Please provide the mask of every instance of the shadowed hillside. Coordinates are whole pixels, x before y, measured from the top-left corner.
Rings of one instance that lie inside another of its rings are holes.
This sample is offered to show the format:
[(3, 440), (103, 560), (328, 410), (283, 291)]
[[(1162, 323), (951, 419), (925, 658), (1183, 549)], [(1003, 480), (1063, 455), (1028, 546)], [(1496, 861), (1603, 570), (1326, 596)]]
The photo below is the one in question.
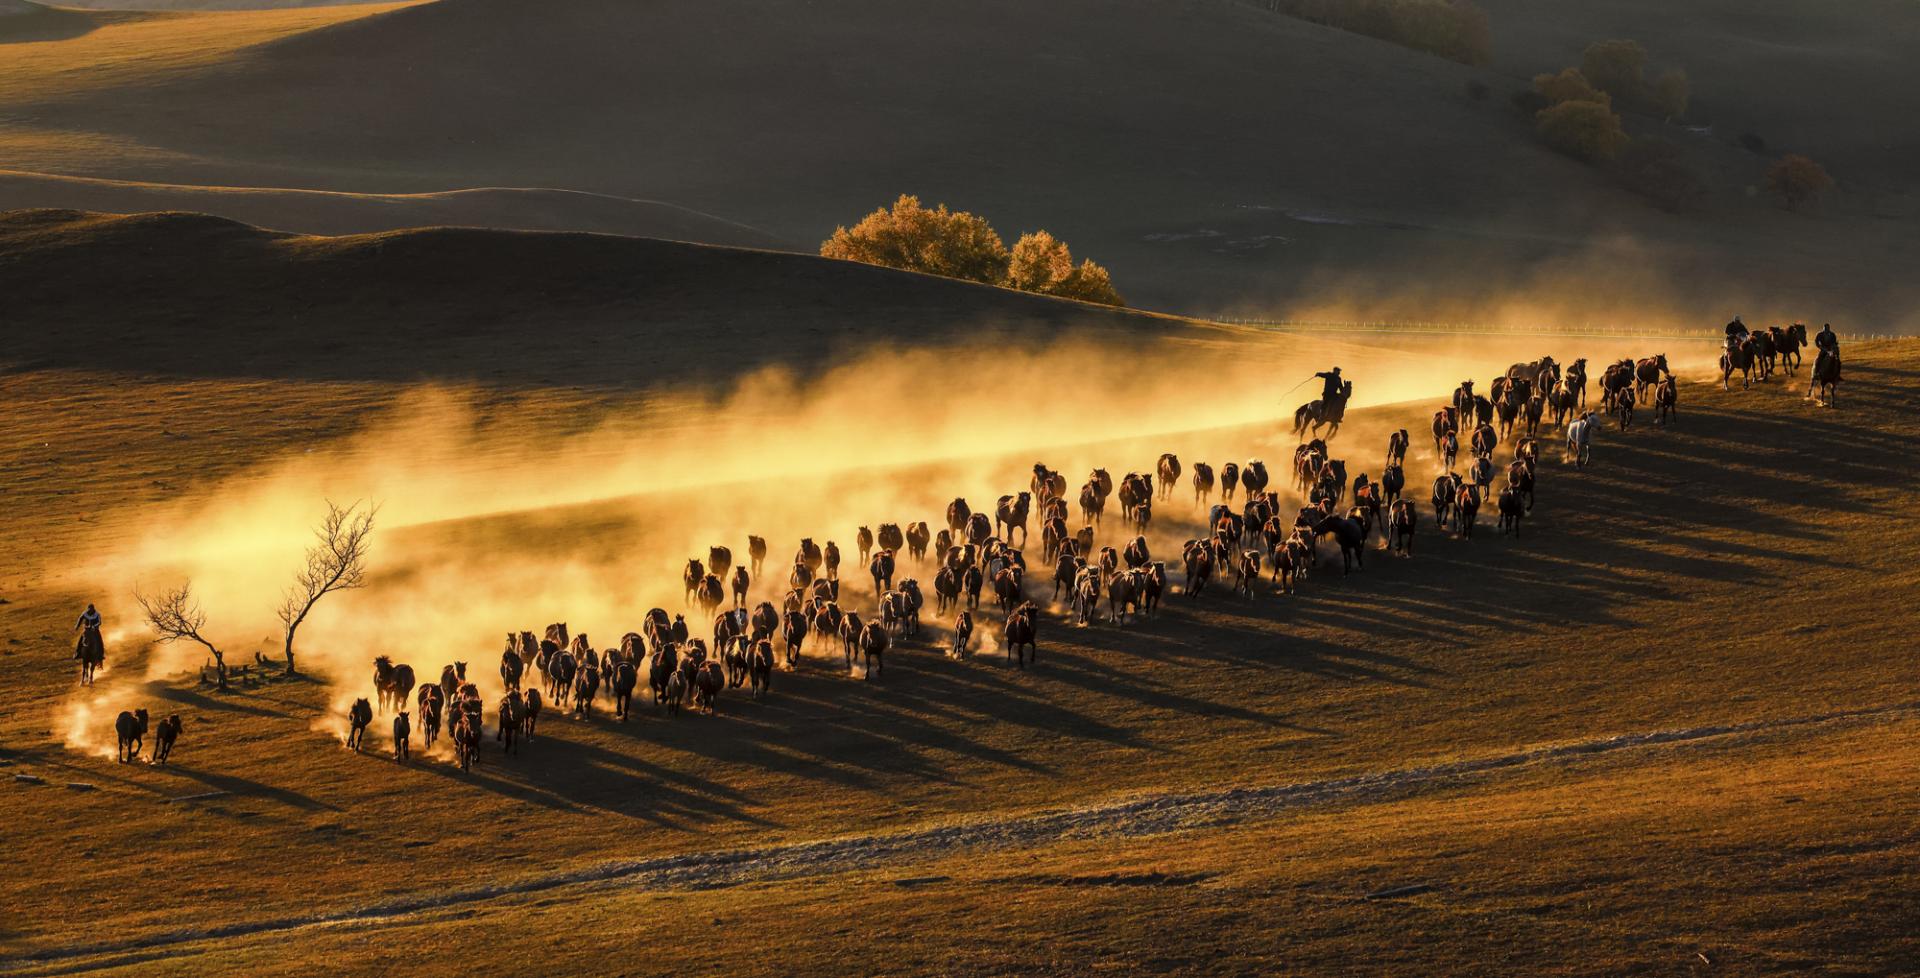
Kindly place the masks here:
[[(0, 355), (22, 365), (161, 371), (188, 375), (378, 379), (463, 379), (493, 382), (633, 386), (632, 361), (579, 355), (600, 344), (640, 346), (651, 369), (664, 378), (728, 377), (774, 361), (810, 369), (866, 350), (869, 344), (958, 341), (1038, 343), (1066, 330), (1152, 337), (1182, 322), (819, 257), (607, 236), (435, 228), (348, 237), (309, 237), (265, 231), (220, 218), (191, 214), (106, 215), (44, 210), (0, 214), (0, 286), (8, 296), (7, 323), (20, 339)], [(415, 356), (416, 332), (432, 335), (435, 357)]]
[[(443, 0), (365, 16), (250, 44), (192, 69), (105, 86), (80, 97), (18, 79), (5, 109), (19, 131), (1, 142), (17, 168), (191, 184), (257, 185), (397, 193), (465, 186), (560, 187), (668, 203), (753, 226), (803, 249), (902, 191), (983, 213), (1009, 235), (1044, 226), (1113, 270), (1117, 287), (1140, 306), (1209, 312), (1345, 306), (1370, 315), (1444, 319), (1527, 302), (1543, 314), (1605, 320), (1644, 316), (1655, 303), (1674, 318), (1723, 322), (1736, 296), (1746, 314), (1857, 321), (1883, 328), (1911, 308), (1905, 292), (1888, 292), (1903, 229), (1846, 210), (1798, 219), (1743, 195), (1764, 161), (1714, 139), (1687, 145), (1701, 165), (1728, 176), (1705, 215), (1677, 218), (1655, 211), (1595, 170), (1546, 150), (1504, 102), (1512, 80), (1226, 0), (896, 5), (867, 0), (823, 6), (787, 0), (771, 3)], [(250, 206), (247, 219), (300, 231), (372, 229)], [(1464, 91), (1469, 78), (1490, 80), (1498, 97), (1476, 102)], [(222, 26), (314, 13), (209, 16)], [(94, 188), (72, 187), (70, 203), (90, 207)], [(1521, 73), (1533, 56), (1502, 54)]]

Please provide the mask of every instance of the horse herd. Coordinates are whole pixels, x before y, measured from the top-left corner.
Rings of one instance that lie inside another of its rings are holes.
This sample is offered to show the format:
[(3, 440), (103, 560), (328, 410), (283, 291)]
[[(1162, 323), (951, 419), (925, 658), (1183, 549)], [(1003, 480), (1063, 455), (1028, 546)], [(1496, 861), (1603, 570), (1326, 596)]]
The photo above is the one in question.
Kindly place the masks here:
[[(1151, 469), (1114, 476), (1096, 467), (1073, 494), (1063, 473), (1036, 462), (1028, 487), (976, 510), (964, 497), (951, 500), (938, 529), (924, 521), (857, 527), (850, 556), (834, 541), (799, 540), (775, 600), (750, 601), (755, 584), (766, 585), (767, 540), (749, 535), (743, 561), (727, 546), (714, 546), (682, 567), (684, 613), (653, 607), (616, 645), (602, 648), (564, 623), (507, 633), (498, 663), (502, 692), (494, 708), (494, 739), (508, 755), (534, 736), (543, 710), (558, 709), (585, 720), (599, 704), (624, 721), (644, 680), (655, 710), (674, 716), (687, 707), (712, 714), (724, 690), (745, 687), (756, 700), (769, 695), (776, 671), (798, 669), (805, 648), (838, 650), (849, 673), (858, 661), (867, 680), (882, 677), (887, 653), (920, 635), (928, 590), (949, 631), (942, 646), (953, 659), (969, 657), (984, 597), (994, 602), (1006, 663), (1022, 669), (1036, 662), (1042, 606), (1063, 607), (1066, 622), (1085, 627), (1102, 620), (1122, 627), (1154, 616), (1172, 589), (1168, 560), (1157, 558), (1146, 537), (1156, 511), (1190, 486), (1193, 508), (1205, 510), (1204, 534), (1184, 541), (1177, 563), (1187, 601), (1223, 584), (1231, 594), (1252, 600), (1264, 575), (1278, 593), (1291, 594), (1320, 563), (1319, 544), (1330, 537), (1340, 550), (1343, 576), (1363, 567), (1370, 539), (1392, 553), (1411, 557), (1421, 514), (1405, 490), (1409, 433), (1391, 432), (1380, 476), (1355, 471), (1319, 437), (1298, 444), (1287, 474), (1303, 504), (1287, 513), (1266, 462), (1184, 465), (1175, 453), (1162, 454)], [(1587, 408), (1587, 361), (1562, 365), (1549, 357), (1512, 366), (1481, 394), (1466, 380), (1433, 416), (1434, 455), (1440, 469), (1429, 496), (1434, 523), (1470, 540), (1485, 506), (1495, 509), (1499, 531), (1517, 537), (1534, 504), (1543, 423), (1566, 430), (1568, 462), (1587, 465), (1596, 415)], [(407, 757), (415, 725), (429, 750), (445, 730), (463, 770), (480, 758), (484, 701), (463, 660), (446, 664), (437, 681), (419, 685), (411, 667), (382, 656), (374, 661), (375, 702), (357, 698), (349, 710), (349, 746), (358, 750), (377, 709), (393, 711), (395, 756)], [(1598, 381), (1600, 404), (1626, 428), (1651, 391), (1658, 424), (1673, 419), (1675, 381), (1663, 355), (1609, 364)], [(854, 559), (871, 582), (871, 610), (856, 610), (841, 585), (845, 560)], [(1043, 603), (1029, 581), (1030, 527), (1036, 520), (1051, 594)], [(1123, 528), (1117, 545), (1097, 546), (1111, 512)], [(711, 622), (709, 634), (695, 634), (687, 615)], [(1495, 465), (1496, 450), (1511, 440), (1509, 463)], [(912, 570), (933, 574), (926, 589)], [(1468, 461), (1458, 464), (1463, 432)]]
[[(1085, 627), (1103, 620), (1122, 627), (1154, 616), (1172, 590), (1168, 560), (1156, 557), (1147, 538), (1156, 511), (1190, 486), (1193, 508), (1206, 512), (1202, 534), (1183, 541), (1177, 560), (1182, 593), (1191, 601), (1220, 586), (1250, 601), (1264, 575), (1277, 593), (1292, 594), (1320, 563), (1320, 543), (1330, 537), (1341, 553), (1342, 575), (1364, 568), (1365, 551), (1376, 532), (1385, 551), (1411, 557), (1421, 514), (1407, 490), (1408, 431), (1390, 432), (1379, 478), (1355, 471), (1318, 436), (1296, 446), (1287, 476), (1301, 504), (1288, 513), (1265, 461), (1184, 464), (1174, 453), (1162, 454), (1151, 468), (1114, 477), (1099, 467), (1070, 495), (1065, 474), (1036, 462), (1029, 485), (977, 511), (964, 497), (951, 500), (938, 531), (925, 521), (857, 527), (852, 556), (871, 581), (871, 610), (857, 610), (842, 589), (843, 553), (835, 541), (800, 540), (774, 600), (750, 601), (755, 583), (765, 586), (769, 544), (749, 535), (743, 561), (721, 545), (682, 567), (684, 614), (655, 606), (616, 646), (601, 648), (563, 623), (506, 634), (498, 665), (502, 694), (494, 706), (494, 740), (510, 755), (535, 736), (541, 713), (551, 707), (588, 719), (599, 702), (624, 721), (643, 680), (657, 712), (714, 711), (724, 690), (745, 687), (756, 700), (769, 695), (776, 671), (798, 669), (804, 648), (837, 648), (849, 673), (857, 659), (867, 680), (881, 677), (888, 652), (920, 635), (928, 589), (937, 615), (951, 624), (943, 648), (950, 658), (969, 658), (984, 597), (991, 597), (999, 615), (998, 642), (1010, 666), (1035, 664), (1043, 605), (1063, 609), (1066, 622)], [(1471, 540), (1482, 508), (1492, 506), (1500, 533), (1517, 536), (1534, 505), (1543, 425), (1563, 428), (1569, 464), (1588, 465), (1598, 415), (1588, 409), (1588, 361), (1543, 359), (1511, 366), (1481, 393), (1467, 379), (1431, 417), (1436, 475), (1429, 498), (1434, 524)], [(430, 751), (445, 731), (464, 770), (480, 758), (486, 704), (464, 661), (447, 663), (436, 682), (420, 683), (411, 665), (380, 655), (373, 667), (374, 701), (357, 697), (347, 710), (349, 747), (359, 750), (376, 713), (392, 711), (395, 756), (407, 758), (416, 729)], [(1637, 405), (1651, 398), (1657, 425), (1673, 421), (1678, 391), (1664, 355), (1611, 362), (1598, 377), (1599, 407), (1628, 429)], [(149, 725), (144, 709), (117, 718), (122, 761), (136, 753)], [(1039, 560), (1052, 590), (1043, 602), (1029, 581), (1030, 524), (1039, 522)], [(181, 729), (176, 715), (159, 726), (154, 759), (163, 760)], [(1111, 509), (1123, 529), (1114, 544), (1098, 545)], [(712, 631), (695, 635), (687, 615), (696, 611)], [(1496, 451), (1510, 441), (1511, 459), (1497, 466)], [(932, 572), (930, 588), (908, 572)]]

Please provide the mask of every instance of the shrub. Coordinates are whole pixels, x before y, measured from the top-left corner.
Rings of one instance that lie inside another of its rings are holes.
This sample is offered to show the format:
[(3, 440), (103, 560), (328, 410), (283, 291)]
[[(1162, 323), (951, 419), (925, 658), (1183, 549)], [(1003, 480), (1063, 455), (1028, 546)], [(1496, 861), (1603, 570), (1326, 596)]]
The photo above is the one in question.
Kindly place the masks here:
[(1391, 31), (1387, 38), (1403, 46), (1425, 51), (1468, 65), (1484, 65), (1491, 59), (1491, 34), (1488, 19), (1484, 11), (1466, 0), (1392, 0), (1387, 8)]
[(1679, 148), (1670, 142), (1657, 139), (1633, 140), (1621, 155), (1616, 168), (1622, 186), (1648, 199), (1664, 210), (1677, 213), (1697, 205), (1706, 195), (1707, 189), (1703, 181), (1684, 162)]
[(878, 209), (851, 229), (839, 227), (819, 249), (823, 256), (988, 283), (1000, 283), (1005, 277), (1008, 253), (1003, 241), (985, 219), (965, 212), (949, 211), (944, 204), (932, 209), (924, 208), (917, 197), (903, 194), (891, 207)]
[(1654, 82), (1649, 93), (1651, 104), (1668, 120), (1678, 119), (1684, 116), (1690, 99), (1690, 82), (1684, 70), (1674, 68), (1664, 73)]
[(1821, 165), (1802, 155), (1788, 154), (1770, 166), (1766, 174), (1766, 188), (1790, 209), (1795, 209), (1818, 198), (1833, 186), (1833, 180)]
[(1466, 83), (1466, 92), (1470, 99), (1477, 101), (1484, 101), (1490, 96), (1490, 88), (1486, 83), (1478, 79), (1468, 79)]
[(1607, 40), (1592, 42), (1584, 51), (1580, 72), (1596, 87), (1623, 101), (1639, 99), (1645, 86), (1644, 73), (1647, 56), (1645, 49), (1635, 40)]
[(1604, 103), (1586, 100), (1571, 100), (1552, 106), (1539, 114), (1536, 125), (1538, 133), (1546, 143), (1559, 151), (1583, 160), (1595, 161), (1612, 158), (1627, 141), (1620, 118)]
[(1755, 133), (1748, 131), (1741, 134), (1738, 138), (1739, 145), (1748, 151), (1757, 154), (1762, 154), (1766, 152), (1767, 146), (1765, 140)]
[(1609, 110), (1612, 102), (1607, 94), (1595, 88), (1578, 69), (1567, 68), (1556, 74), (1541, 74), (1534, 77), (1534, 88), (1545, 100), (1549, 107), (1575, 101), (1596, 103)]
[(1117, 306), (1125, 303), (1112, 285), (1108, 271), (1088, 259), (1075, 267), (1068, 245), (1043, 230), (1024, 234), (1011, 250), (1007, 267), (1007, 285), (1021, 290)]

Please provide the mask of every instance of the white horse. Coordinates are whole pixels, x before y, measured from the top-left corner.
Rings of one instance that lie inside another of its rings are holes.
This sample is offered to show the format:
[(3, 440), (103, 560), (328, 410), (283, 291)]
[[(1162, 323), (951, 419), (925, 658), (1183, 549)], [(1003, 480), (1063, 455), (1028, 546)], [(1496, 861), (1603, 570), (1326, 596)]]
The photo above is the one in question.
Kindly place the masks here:
[(1575, 463), (1577, 467), (1584, 467), (1590, 460), (1591, 439), (1596, 417), (1595, 412), (1587, 412), (1567, 426), (1567, 458)]

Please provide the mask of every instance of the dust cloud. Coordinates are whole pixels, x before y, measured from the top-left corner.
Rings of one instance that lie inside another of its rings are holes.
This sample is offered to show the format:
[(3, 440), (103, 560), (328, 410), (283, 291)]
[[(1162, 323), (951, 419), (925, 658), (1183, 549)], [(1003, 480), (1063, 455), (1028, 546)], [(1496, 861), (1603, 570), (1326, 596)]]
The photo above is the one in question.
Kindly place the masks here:
[[(685, 605), (680, 576), (687, 560), (723, 544), (744, 564), (750, 532), (769, 540), (769, 557), (748, 601), (779, 600), (800, 537), (842, 547), (843, 605), (869, 614), (874, 597), (854, 544), (855, 527), (926, 520), (937, 533), (955, 496), (988, 511), (999, 495), (1027, 490), (1035, 461), (1065, 473), (1072, 499), (1092, 468), (1149, 472), (1162, 451), (1215, 465), (1263, 457), (1283, 493), (1292, 450), (1291, 409), (1319, 395), (1312, 373), (1337, 364), (1354, 383), (1355, 422), (1334, 445), (1360, 471), (1375, 469), (1388, 427), (1421, 428), (1426, 404), (1369, 417), (1367, 406), (1438, 401), (1463, 377), (1487, 377), (1517, 360), (1647, 354), (1647, 341), (1465, 337), (1372, 337), (1355, 340), (1211, 328), (1184, 330), (1167, 339), (1069, 337), (1037, 350), (898, 349), (879, 351), (813, 377), (765, 369), (720, 390), (651, 390), (582, 424), (554, 391), (502, 412), (483, 391), (451, 387), (414, 388), (357, 432), (260, 465), (175, 508), (143, 514), (138, 540), (100, 541), (86, 578), (116, 596), (189, 582), (209, 618), (206, 632), (235, 665), (279, 658), (280, 626), (273, 613), (329, 500), (380, 505), (366, 588), (325, 597), (298, 635), (299, 670), (329, 681), (331, 706), (312, 728), (345, 738), (347, 705), (372, 691), (373, 656), (411, 664), (424, 683), (458, 660), (491, 702), (503, 692), (496, 669), (506, 633), (564, 622), (602, 649), (616, 646), (652, 606), (687, 615), (693, 635), (706, 635), (711, 624)], [(58, 707), (70, 747), (111, 752), (111, 681)], [(1166, 558), (1199, 522), (1190, 487), (1157, 508), (1152, 544)], [(120, 678), (164, 679), (204, 664), (198, 645), (153, 645), (143, 665), (121, 665)], [(932, 565), (913, 567), (903, 554), (897, 577), (921, 580), (933, 626)], [(1044, 600), (1052, 589), (1033, 543), (1028, 596)], [(1114, 503), (1095, 546), (1124, 540)], [(981, 614), (975, 642), (992, 649), (997, 615)], [(387, 718), (376, 717), (368, 742), (385, 744)], [(823, 665), (829, 645), (810, 638), (808, 656)]]

